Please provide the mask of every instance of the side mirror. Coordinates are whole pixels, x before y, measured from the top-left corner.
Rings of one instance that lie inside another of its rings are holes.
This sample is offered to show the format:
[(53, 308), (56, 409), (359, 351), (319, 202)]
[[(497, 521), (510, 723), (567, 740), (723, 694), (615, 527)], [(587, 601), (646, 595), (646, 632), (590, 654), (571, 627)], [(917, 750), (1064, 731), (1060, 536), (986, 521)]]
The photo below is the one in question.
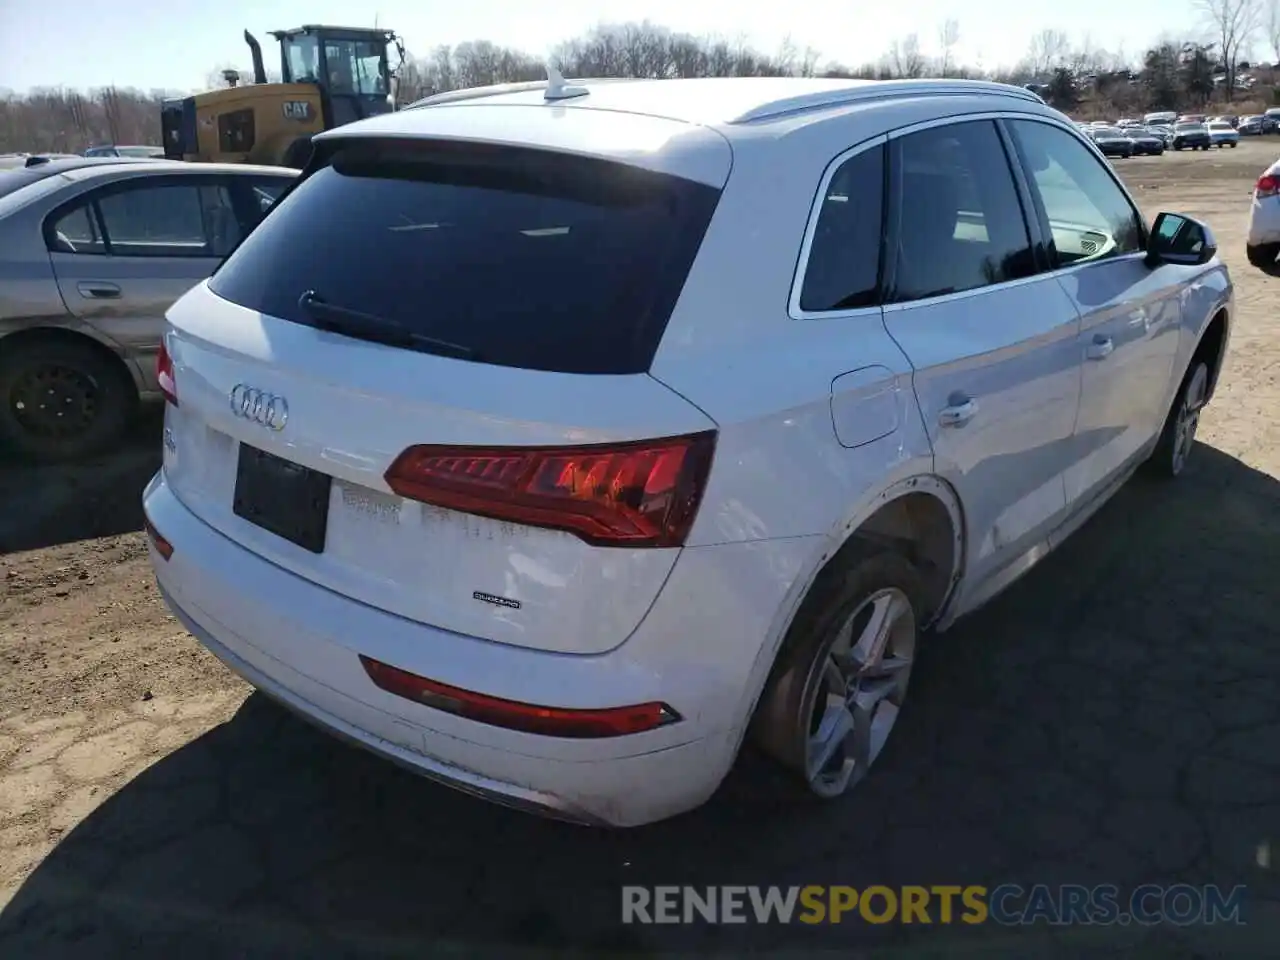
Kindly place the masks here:
[(1193, 266), (1206, 264), (1216, 256), (1218, 247), (1212, 232), (1206, 224), (1192, 218), (1177, 214), (1162, 212), (1156, 218), (1150, 234), (1147, 250), (1147, 261), (1149, 265), (1173, 264)]

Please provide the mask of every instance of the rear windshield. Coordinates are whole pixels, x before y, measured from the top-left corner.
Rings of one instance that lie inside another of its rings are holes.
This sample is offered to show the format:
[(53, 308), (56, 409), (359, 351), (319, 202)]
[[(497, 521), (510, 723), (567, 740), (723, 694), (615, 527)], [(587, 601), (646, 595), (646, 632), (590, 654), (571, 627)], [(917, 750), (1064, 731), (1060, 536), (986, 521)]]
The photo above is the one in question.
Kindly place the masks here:
[(17, 176), (13, 171), (0, 171), (0, 218), (6, 217), (39, 198), (58, 191), (71, 182), (67, 177), (58, 175), (41, 177), (33, 181), (29, 179), (17, 183), (15, 189), (10, 189), (9, 177)]
[[(573, 373), (635, 373), (647, 371), (717, 202), (720, 191), (704, 185), (611, 162), (527, 149), (443, 141), (340, 141), (332, 157), (281, 200), (213, 276), (209, 289), (227, 300), (281, 319), (333, 329), (360, 338), (377, 339), (379, 324), (413, 335), (397, 344), (499, 365)], [(345, 314), (360, 323), (331, 325)]]

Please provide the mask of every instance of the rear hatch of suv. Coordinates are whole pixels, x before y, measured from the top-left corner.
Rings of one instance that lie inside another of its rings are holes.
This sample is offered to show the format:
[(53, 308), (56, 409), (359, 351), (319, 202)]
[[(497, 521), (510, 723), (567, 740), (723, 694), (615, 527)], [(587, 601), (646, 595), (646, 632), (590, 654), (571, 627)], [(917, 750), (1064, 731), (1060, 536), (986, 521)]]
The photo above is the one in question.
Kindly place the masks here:
[(670, 573), (694, 515), (714, 451), (714, 422), (647, 372), (724, 186), (602, 157), (492, 143), (348, 136), (319, 141), (313, 166), (214, 275), (171, 308), (160, 373), (167, 394), (165, 473), (174, 494), (209, 526), (275, 564), (352, 599), (434, 627), (504, 643), (567, 653), (598, 653), (621, 644), (643, 617)]

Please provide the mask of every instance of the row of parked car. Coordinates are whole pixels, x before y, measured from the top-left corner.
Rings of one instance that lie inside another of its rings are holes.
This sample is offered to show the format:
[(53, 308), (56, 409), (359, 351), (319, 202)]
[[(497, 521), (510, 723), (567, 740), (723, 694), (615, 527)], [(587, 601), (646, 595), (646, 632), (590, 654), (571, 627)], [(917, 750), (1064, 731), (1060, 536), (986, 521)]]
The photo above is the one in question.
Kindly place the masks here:
[(1171, 124), (1114, 124), (1104, 121), (1081, 122), (1077, 125), (1097, 146), (1104, 156), (1123, 158), (1146, 155), (1160, 156), (1167, 150), (1208, 150), (1214, 147), (1237, 147), (1241, 134), (1226, 121), (1217, 119), (1208, 121), (1179, 119)]

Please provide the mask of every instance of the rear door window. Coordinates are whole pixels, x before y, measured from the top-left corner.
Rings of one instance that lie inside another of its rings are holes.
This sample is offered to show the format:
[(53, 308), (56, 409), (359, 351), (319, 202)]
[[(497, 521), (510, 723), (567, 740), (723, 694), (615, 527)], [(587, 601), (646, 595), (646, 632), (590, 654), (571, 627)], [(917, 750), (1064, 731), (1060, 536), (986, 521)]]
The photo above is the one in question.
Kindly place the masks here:
[(899, 224), (895, 266), (894, 301), (904, 302), (961, 292), (1031, 276), (1036, 270), (1027, 224), (1004, 146), (992, 121), (971, 121), (936, 127), (907, 135), (896, 141)]
[(228, 254), (239, 242), (243, 231), (227, 184), (221, 177), (178, 177), (157, 181), (143, 177), (93, 190), (46, 221), (46, 238), (51, 251), (131, 257), (219, 257)]
[(303, 294), (363, 319), (358, 329), (341, 330), (355, 337), (381, 323), (417, 340), (400, 344), (431, 352), (439, 341), (459, 347), (470, 359), (494, 364), (573, 373), (635, 373), (647, 370), (714, 210), (720, 191), (705, 185), (612, 162), (529, 149), (424, 141), (362, 141), (336, 146), (337, 153), (278, 203), (210, 280), (211, 290), (225, 299), (278, 318), (317, 326)]

